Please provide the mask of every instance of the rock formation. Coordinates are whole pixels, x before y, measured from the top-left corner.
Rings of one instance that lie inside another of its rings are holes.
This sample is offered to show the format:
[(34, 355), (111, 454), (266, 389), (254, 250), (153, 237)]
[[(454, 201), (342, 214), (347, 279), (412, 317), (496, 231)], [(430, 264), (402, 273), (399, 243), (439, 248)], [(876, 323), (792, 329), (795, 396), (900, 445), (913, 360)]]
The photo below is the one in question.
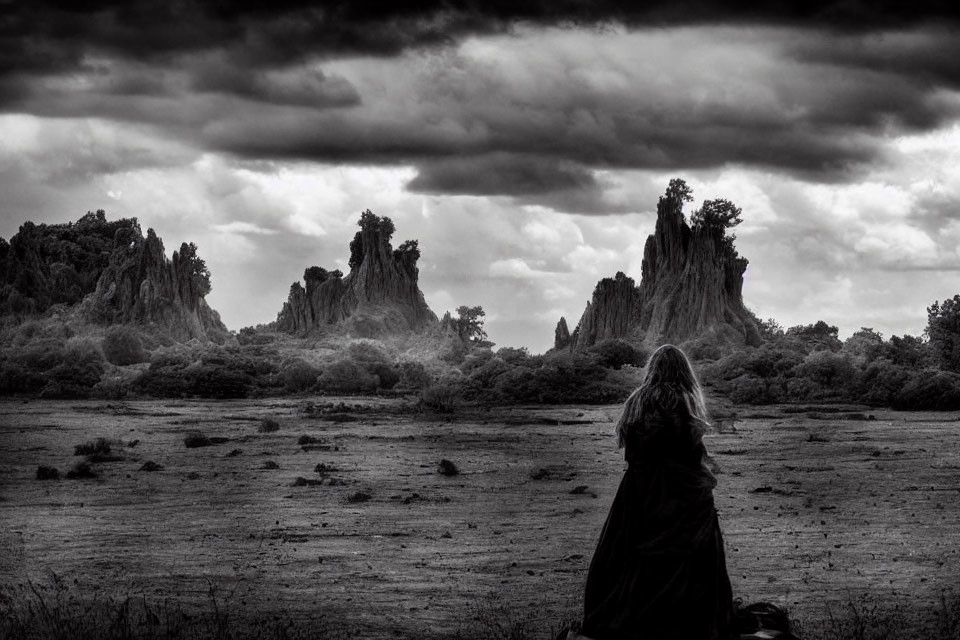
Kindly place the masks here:
[(178, 341), (196, 339), (223, 341), (230, 333), (204, 299), (210, 288), (209, 274), (194, 245), (185, 243), (168, 261), (161, 241), (151, 228), (145, 239), (136, 218), (108, 221), (103, 210), (83, 215), (77, 222), (53, 225), (25, 223), (9, 243), (0, 240), (0, 312), (23, 314), (42, 313), (54, 305), (61, 305), (82, 320), (102, 324), (137, 323), (150, 326)]
[(563, 349), (570, 345), (571, 341), (571, 335), (565, 318), (561, 317), (555, 329), (555, 337), (554, 348), (559, 349)]
[(395, 228), (388, 216), (381, 218), (368, 211), (361, 214), (359, 229), (350, 245), (350, 272), (344, 277), (339, 270), (331, 271), (318, 267), (307, 268), (304, 275), (305, 287), (296, 281), (291, 287), (289, 295), (274, 325), (281, 331), (302, 334), (317, 330), (340, 328), (360, 337), (372, 337), (421, 330), (438, 325), (437, 317), (428, 307), (418, 285), (418, 270), (416, 263), (420, 256), (417, 241), (405, 241), (395, 251), (389, 243)]
[(217, 313), (206, 302), (204, 297), (210, 290), (209, 273), (203, 261), (196, 254), (196, 245), (185, 243), (167, 260), (161, 239), (150, 228), (145, 239), (137, 225), (118, 230), (114, 239), (114, 247), (107, 266), (100, 275), (94, 292), (85, 297), (79, 308), (79, 315), (88, 321), (105, 324), (136, 323), (158, 329), (178, 342), (196, 339), (223, 342), (230, 335)]
[(742, 299), (743, 277), (748, 261), (738, 255), (733, 245), (734, 237), (726, 234), (726, 229), (739, 223), (740, 210), (725, 200), (706, 201), (701, 209), (693, 213), (689, 225), (682, 211), (683, 202), (690, 200), (690, 189), (680, 180), (672, 180), (665, 195), (658, 201), (655, 231), (645, 243), (640, 286), (621, 272), (599, 282), (570, 340), (574, 348), (587, 348), (603, 340), (620, 338), (651, 345), (702, 338), (717, 342), (757, 344), (760, 339), (752, 314), (745, 308)]
[(100, 275), (108, 264), (116, 233), (122, 229), (137, 227), (137, 219), (106, 220), (104, 211), (100, 210), (95, 213), (89, 212), (77, 221), (63, 224), (44, 224), (24, 223), (8, 243), (0, 238), (0, 313), (42, 313), (55, 304), (73, 305), (80, 302), (84, 296), (94, 291)]

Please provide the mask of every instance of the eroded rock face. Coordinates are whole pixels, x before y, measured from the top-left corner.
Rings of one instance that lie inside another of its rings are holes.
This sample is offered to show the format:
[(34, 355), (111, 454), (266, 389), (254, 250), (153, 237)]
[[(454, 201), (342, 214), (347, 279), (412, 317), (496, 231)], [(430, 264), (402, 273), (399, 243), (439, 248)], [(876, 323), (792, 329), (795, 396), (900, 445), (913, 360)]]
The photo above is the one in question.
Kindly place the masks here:
[(561, 317), (555, 329), (555, 337), (554, 348), (559, 350), (569, 347), (571, 343), (571, 337), (565, 317)]
[(701, 338), (722, 342), (757, 344), (760, 340), (752, 315), (745, 307), (742, 300), (743, 277), (748, 261), (738, 255), (722, 229), (706, 226), (690, 227), (682, 212), (683, 199), (669, 188), (667, 195), (660, 198), (655, 232), (646, 240), (640, 285), (622, 273), (599, 282), (571, 338), (577, 348), (587, 348), (603, 340), (620, 338), (652, 345)]
[(415, 331), (437, 326), (437, 317), (428, 307), (418, 285), (418, 269), (416, 265), (420, 255), (416, 241), (407, 241), (394, 251), (390, 242), (395, 227), (388, 217), (379, 218), (367, 210), (361, 215), (360, 228), (351, 243), (350, 272), (344, 277), (340, 271), (328, 271), (319, 267), (310, 267), (304, 274), (305, 287), (298, 282), (292, 285), (289, 296), (276, 320), (277, 330), (300, 334), (324, 328), (342, 328), (356, 336), (371, 337)]
[(196, 247), (185, 243), (167, 260), (161, 239), (150, 228), (145, 239), (137, 227), (118, 231), (109, 263), (100, 276), (95, 291), (85, 298), (78, 309), (80, 314), (85, 320), (105, 324), (136, 323), (155, 326), (177, 341), (196, 339), (221, 342), (229, 335), (216, 311), (210, 308), (203, 297), (209, 292), (209, 275), (204, 264), (196, 255)]

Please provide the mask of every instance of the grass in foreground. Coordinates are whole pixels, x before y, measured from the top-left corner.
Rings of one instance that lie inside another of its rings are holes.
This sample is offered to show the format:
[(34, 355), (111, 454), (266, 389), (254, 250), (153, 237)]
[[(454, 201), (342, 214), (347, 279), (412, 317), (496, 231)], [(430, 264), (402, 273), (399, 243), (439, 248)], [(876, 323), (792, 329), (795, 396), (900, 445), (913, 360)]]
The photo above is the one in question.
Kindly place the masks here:
[[(334, 639), (363, 637), (363, 633), (351, 627), (348, 619), (334, 622), (320, 612), (310, 621), (280, 612), (256, 612), (244, 607), (233, 607), (233, 593), (224, 594), (211, 582), (206, 600), (201, 606), (189, 606), (174, 598), (151, 599), (140, 595), (86, 597), (86, 593), (56, 574), (38, 583), (30, 580), (14, 585), (0, 585), (0, 638), (32, 640), (242, 640), (260, 638), (267, 640)], [(793, 620), (795, 633), (803, 640), (960, 640), (960, 594), (944, 592), (934, 606), (912, 609), (889, 599), (857, 597), (840, 606), (824, 606), (823, 614), (815, 619)], [(552, 639), (577, 620), (578, 604), (571, 602), (538, 605), (534, 617), (498, 596), (490, 596), (465, 611), (461, 627), (453, 637), (457, 640), (517, 640)], [(423, 637), (433, 637), (427, 629)]]

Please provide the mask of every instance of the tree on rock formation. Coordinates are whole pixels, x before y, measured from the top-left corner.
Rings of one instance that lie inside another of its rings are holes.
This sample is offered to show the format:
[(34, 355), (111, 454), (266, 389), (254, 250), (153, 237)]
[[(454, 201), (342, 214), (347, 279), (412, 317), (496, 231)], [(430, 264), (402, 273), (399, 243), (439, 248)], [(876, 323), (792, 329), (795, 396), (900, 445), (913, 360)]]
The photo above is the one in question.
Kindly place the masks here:
[(621, 339), (656, 344), (702, 338), (720, 342), (758, 343), (760, 339), (752, 314), (744, 307), (742, 299), (743, 275), (749, 262), (738, 254), (734, 245), (735, 236), (727, 231), (741, 223), (741, 209), (728, 200), (719, 199), (706, 201), (686, 221), (682, 209), (684, 203), (692, 201), (692, 190), (682, 179), (672, 179), (658, 202), (655, 232), (647, 238), (644, 250), (640, 286), (622, 272), (599, 282), (571, 338), (574, 347), (582, 350), (607, 339)]

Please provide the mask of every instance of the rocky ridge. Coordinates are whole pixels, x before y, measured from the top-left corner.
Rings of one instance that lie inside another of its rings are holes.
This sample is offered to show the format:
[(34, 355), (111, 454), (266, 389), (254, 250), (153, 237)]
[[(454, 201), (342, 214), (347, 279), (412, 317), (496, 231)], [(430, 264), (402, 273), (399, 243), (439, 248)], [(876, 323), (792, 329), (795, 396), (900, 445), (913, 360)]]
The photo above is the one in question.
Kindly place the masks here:
[(144, 238), (136, 217), (108, 221), (103, 209), (83, 215), (78, 221), (61, 224), (24, 223), (8, 243), (0, 239), (0, 312), (27, 316), (46, 312), (56, 306), (83, 321), (106, 325), (134, 323), (156, 330), (177, 341), (196, 339), (222, 341), (230, 335), (218, 315), (203, 299), (210, 290), (210, 275), (203, 260), (197, 256), (196, 245), (184, 243), (171, 259), (166, 258), (162, 242), (151, 228)]
[(195, 244), (182, 243), (179, 251), (174, 251), (171, 259), (166, 258), (162, 241), (151, 228), (143, 238), (138, 225), (118, 231), (108, 265), (99, 277), (95, 291), (84, 298), (78, 310), (80, 316), (89, 321), (106, 325), (133, 323), (159, 329), (174, 340), (182, 342), (194, 339), (222, 342), (228, 339), (229, 333), (217, 314), (203, 298), (210, 290), (210, 275), (202, 259), (197, 256)]

